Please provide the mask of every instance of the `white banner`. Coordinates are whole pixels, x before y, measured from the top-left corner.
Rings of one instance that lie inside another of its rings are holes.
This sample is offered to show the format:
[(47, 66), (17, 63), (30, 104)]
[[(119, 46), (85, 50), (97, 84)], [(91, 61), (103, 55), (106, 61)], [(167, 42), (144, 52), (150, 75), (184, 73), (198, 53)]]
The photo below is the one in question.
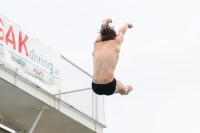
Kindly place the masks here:
[(60, 89), (61, 85), (61, 55), (46, 45), (41, 42), (36, 38), (21, 28), (16, 24), (8, 19), (4, 16), (0, 14), (0, 59), (1, 59), (12, 66), (21, 70), (29, 75), (30, 75), (38, 79), (39, 79), (50, 87), (58, 89)]

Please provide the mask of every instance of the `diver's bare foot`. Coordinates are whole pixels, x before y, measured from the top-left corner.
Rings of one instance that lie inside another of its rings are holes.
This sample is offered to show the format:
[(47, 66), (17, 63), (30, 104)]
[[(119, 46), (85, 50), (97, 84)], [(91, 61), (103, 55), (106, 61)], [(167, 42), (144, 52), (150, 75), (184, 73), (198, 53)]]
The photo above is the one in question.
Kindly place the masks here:
[(120, 89), (118, 93), (120, 93), (122, 95), (126, 94), (121, 90)]
[(129, 85), (124, 85), (123, 89), (122, 89), (118, 92), (122, 95), (128, 95), (131, 90), (132, 92), (133, 88), (133, 87)]
[(133, 89), (133, 88), (134, 87), (130, 86), (129, 85), (127, 93), (124, 95), (128, 95), (130, 91), (134, 90)]

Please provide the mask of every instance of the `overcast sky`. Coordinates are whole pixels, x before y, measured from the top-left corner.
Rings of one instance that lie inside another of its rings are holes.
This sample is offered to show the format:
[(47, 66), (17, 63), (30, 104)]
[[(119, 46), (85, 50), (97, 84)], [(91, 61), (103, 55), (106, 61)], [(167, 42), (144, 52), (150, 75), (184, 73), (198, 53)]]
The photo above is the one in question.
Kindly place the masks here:
[(105, 102), (106, 122), (107, 127), (103, 133), (170, 133), (200, 133), (200, 52), (200, 0), (121, 0), (75, 0), (71, 1), (67, 0), (0, 0), (0, 12), (7, 17), (63, 55), (91, 74), (93, 70), (92, 61), (92, 57), (93, 43), (97, 36), (102, 20), (109, 17), (113, 20), (113, 25), (117, 31), (124, 23), (128, 22), (133, 24), (133, 29), (128, 30), (125, 35), (125, 40), (122, 45), (120, 56), (115, 75), (116, 78), (126, 84), (130, 84), (135, 88), (128, 96), (114, 95), (106, 98)]

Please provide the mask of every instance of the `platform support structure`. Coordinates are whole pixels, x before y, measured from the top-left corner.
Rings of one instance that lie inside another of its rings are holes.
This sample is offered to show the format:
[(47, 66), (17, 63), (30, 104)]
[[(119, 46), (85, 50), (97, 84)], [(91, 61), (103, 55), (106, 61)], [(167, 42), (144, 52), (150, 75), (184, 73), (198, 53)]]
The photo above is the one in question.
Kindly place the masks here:
[(35, 128), (35, 127), (37, 124), (45, 108), (46, 109), (48, 108), (45, 106), (43, 107), (38, 108), (39, 110), (39, 112), (31, 127), (28, 132), (28, 133), (32, 133)]

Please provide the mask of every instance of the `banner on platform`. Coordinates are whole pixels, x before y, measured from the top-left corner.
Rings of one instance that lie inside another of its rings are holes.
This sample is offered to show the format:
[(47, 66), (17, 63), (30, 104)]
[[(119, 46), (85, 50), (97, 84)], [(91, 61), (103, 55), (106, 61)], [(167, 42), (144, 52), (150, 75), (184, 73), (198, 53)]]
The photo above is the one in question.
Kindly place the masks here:
[(21, 70), (29, 75), (38, 79), (39, 79), (50, 87), (60, 89), (61, 87), (61, 55), (46, 45), (16, 24), (4, 16), (0, 14), (0, 59), (1, 59), (10, 65)]

